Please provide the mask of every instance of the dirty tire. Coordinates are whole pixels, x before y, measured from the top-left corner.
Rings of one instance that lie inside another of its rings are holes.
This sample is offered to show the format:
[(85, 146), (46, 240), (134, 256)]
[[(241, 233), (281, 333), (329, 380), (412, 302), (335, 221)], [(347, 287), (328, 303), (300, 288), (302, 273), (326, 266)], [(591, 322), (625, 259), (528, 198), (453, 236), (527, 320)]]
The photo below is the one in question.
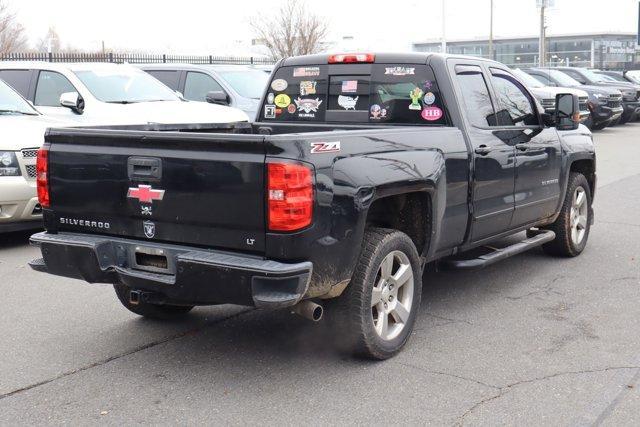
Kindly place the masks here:
[[(378, 228), (366, 229), (362, 245), (362, 250), (351, 280), (344, 293), (337, 300), (333, 301), (332, 318), (332, 325), (343, 349), (357, 356), (381, 360), (390, 358), (402, 349), (411, 334), (419, 310), (422, 286), (420, 260), (414, 244), (406, 234), (395, 230)], [(396, 302), (400, 303), (402, 299), (410, 298), (411, 302), (404, 322), (394, 324), (395, 331), (399, 330), (396, 336), (385, 339), (376, 330), (375, 324), (380, 322), (381, 317), (374, 321), (374, 316), (388, 316), (386, 321), (393, 323), (398, 315), (395, 311), (389, 314), (379, 314), (378, 307), (382, 308), (382, 304), (372, 306), (374, 288), (382, 289), (381, 283), (382, 262), (390, 256), (394, 259), (393, 267), (398, 273), (403, 265), (406, 271), (408, 265), (413, 275), (410, 292), (401, 291), (401, 289), (409, 289), (408, 281), (396, 287)], [(395, 257), (401, 257), (410, 264), (395, 264)]]
[[(544, 228), (555, 232), (556, 238), (552, 241), (543, 245), (543, 249), (547, 254), (555, 256), (574, 257), (580, 255), (585, 248), (589, 235), (591, 224), (592, 207), (591, 206), (591, 191), (587, 179), (580, 173), (571, 173), (569, 177), (567, 190), (563, 204), (559, 215), (556, 222)], [(585, 198), (586, 210), (586, 220), (580, 240), (576, 242), (575, 234), (573, 234), (572, 220), (575, 210), (575, 194), (582, 190)]]
[(129, 302), (129, 294), (131, 289), (122, 285), (114, 285), (114, 289), (118, 298), (122, 305), (130, 311), (138, 315), (152, 319), (167, 320), (177, 319), (183, 317), (193, 309), (193, 306), (186, 306), (164, 305), (151, 304), (143, 302), (134, 305)]

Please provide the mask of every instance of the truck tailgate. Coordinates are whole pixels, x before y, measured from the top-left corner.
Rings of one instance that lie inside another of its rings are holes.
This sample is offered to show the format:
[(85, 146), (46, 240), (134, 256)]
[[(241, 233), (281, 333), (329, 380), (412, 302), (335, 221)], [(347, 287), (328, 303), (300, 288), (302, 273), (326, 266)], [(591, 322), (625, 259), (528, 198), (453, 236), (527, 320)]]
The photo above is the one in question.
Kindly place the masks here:
[(259, 253), (264, 251), (265, 241), (264, 191), (264, 170), (265, 164), (264, 137), (255, 135), (190, 134), (186, 133), (73, 129), (50, 130), (45, 139), (50, 144), (49, 163), (49, 180), (52, 210), (59, 230), (120, 236), (149, 240), (226, 249), (238, 249)]

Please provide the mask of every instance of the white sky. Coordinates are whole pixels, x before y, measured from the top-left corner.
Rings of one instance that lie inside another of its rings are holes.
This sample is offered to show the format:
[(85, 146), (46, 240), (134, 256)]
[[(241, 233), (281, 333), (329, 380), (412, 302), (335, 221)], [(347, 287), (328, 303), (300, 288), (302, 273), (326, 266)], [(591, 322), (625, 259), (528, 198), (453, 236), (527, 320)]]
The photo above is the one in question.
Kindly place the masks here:
[[(108, 48), (117, 50), (124, 48), (146, 52), (185, 54), (248, 54), (248, 41), (253, 37), (247, 21), (254, 15), (275, 13), (283, 0), (185, 0), (168, 2), (160, 0), (8, 0), (9, 5), (17, 12), (19, 20), (27, 29), (30, 38), (33, 43), (45, 34), (49, 26), (55, 27), (63, 44), (87, 50), (98, 50), (103, 39)], [(310, 10), (326, 18), (330, 26), (330, 39), (338, 40), (345, 36), (353, 36), (355, 40), (349, 47), (374, 50), (409, 50), (411, 42), (439, 38), (441, 34), (442, 0), (368, 0), (304, 0)], [(555, 0), (555, 7), (548, 12), (548, 34), (611, 31), (636, 32), (639, 0)], [(489, 0), (445, 0), (447, 39), (487, 37), (489, 24)], [(538, 31), (539, 17), (534, 0), (494, 0), (494, 36), (523, 36), (536, 35)]]

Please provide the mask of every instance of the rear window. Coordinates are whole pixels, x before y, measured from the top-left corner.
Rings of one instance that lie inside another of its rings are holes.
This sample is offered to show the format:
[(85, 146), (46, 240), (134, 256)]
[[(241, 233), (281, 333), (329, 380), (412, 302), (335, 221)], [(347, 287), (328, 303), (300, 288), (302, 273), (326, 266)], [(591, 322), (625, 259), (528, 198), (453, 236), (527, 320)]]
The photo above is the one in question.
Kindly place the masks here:
[(446, 110), (431, 68), (423, 64), (358, 64), (358, 66), (340, 65), (291, 66), (278, 69), (270, 85), (260, 119), (262, 121), (297, 122), (382, 123), (387, 124), (420, 125), (447, 125)]

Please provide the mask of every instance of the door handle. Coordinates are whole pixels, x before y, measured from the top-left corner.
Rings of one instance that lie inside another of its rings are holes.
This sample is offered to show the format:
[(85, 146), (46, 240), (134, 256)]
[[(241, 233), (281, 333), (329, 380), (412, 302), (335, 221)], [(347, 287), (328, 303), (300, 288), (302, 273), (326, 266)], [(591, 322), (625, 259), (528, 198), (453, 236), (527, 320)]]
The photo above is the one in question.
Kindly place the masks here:
[(520, 143), (515, 145), (516, 149), (520, 150), (521, 151), (527, 151), (530, 147), (531, 149), (531, 145), (526, 143)]
[(483, 144), (476, 148), (474, 149), (475, 153), (483, 156), (489, 154), (492, 150), (492, 148)]

